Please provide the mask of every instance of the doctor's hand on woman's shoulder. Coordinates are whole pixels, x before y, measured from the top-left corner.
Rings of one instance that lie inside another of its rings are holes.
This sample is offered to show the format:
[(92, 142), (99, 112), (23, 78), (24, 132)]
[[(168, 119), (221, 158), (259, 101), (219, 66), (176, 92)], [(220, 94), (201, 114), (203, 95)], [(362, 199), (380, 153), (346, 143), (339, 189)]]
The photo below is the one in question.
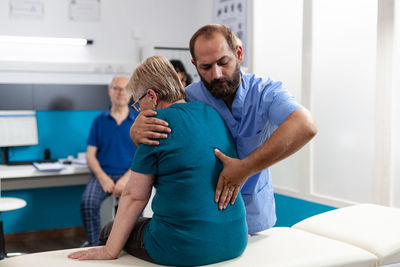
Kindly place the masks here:
[(158, 145), (159, 143), (157, 139), (167, 139), (167, 133), (171, 133), (171, 129), (168, 126), (168, 122), (154, 117), (157, 113), (152, 110), (146, 110), (141, 112), (140, 112), (134, 123), (130, 129), (130, 137), (137, 147), (139, 144), (154, 145)]

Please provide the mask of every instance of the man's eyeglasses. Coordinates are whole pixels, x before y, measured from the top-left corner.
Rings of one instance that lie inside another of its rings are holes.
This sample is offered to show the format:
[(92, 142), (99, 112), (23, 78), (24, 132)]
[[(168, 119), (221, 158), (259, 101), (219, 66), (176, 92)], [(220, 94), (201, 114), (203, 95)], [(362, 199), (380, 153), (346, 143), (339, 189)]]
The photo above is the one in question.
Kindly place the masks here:
[(111, 87), (111, 88), (116, 91), (121, 92), (125, 91), (125, 88), (116, 86), (115, 86)]
[(139, 113), (141, 111), (139, 103), (147, 94), (147, 92), (145, 93), (132, 104), (131, 106), (135, 111)]

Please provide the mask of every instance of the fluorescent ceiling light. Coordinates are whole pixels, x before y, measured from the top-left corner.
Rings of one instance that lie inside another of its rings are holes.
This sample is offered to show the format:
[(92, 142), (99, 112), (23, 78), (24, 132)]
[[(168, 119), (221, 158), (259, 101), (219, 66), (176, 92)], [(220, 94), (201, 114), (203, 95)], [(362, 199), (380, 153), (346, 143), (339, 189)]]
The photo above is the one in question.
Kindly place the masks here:
[(93, 40), (89, 40), (81, 38), (64, 38), (42, 37), (35, 37), (15, 36), (0, 36), (0, 43), (12, 43), (17, 44), (15, 43), (24, 44), (36, 44), (57, 45), (71, 45), (82, 46), (89, 45), (93, 43)]

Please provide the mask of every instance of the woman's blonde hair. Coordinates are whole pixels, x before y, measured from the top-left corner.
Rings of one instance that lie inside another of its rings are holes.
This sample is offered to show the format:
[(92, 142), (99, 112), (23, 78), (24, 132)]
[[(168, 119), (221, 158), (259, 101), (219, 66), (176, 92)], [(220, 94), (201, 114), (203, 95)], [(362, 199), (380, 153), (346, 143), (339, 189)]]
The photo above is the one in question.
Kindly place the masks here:
[(186, 96), (184, 88), (172, 64), (163, 56), (153, 56), (148, 58), (135, 69), (126, 87), (127, 92), (133, 94), (134, 98), (137, 98), (144, 94), (147, 89), (152, 89), (156, 91), (160, 99), (167, 102), (174, 102), (185, 98)]

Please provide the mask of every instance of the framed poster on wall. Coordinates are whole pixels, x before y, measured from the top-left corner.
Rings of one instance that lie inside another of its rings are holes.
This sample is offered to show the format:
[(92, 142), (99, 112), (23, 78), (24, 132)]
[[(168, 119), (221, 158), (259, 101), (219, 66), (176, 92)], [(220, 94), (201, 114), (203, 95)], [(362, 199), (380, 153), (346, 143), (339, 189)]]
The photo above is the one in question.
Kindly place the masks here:
[(230, 28), (236, 35), (241, 41), (244, 53), (244, 59), (242, 63), (242, 66), (248, 67), (248, 58), (247, 54), (248, 44), (248, 0), (214, 0), (213, 11), (213, 22), (218, 24), (222, 24)]

